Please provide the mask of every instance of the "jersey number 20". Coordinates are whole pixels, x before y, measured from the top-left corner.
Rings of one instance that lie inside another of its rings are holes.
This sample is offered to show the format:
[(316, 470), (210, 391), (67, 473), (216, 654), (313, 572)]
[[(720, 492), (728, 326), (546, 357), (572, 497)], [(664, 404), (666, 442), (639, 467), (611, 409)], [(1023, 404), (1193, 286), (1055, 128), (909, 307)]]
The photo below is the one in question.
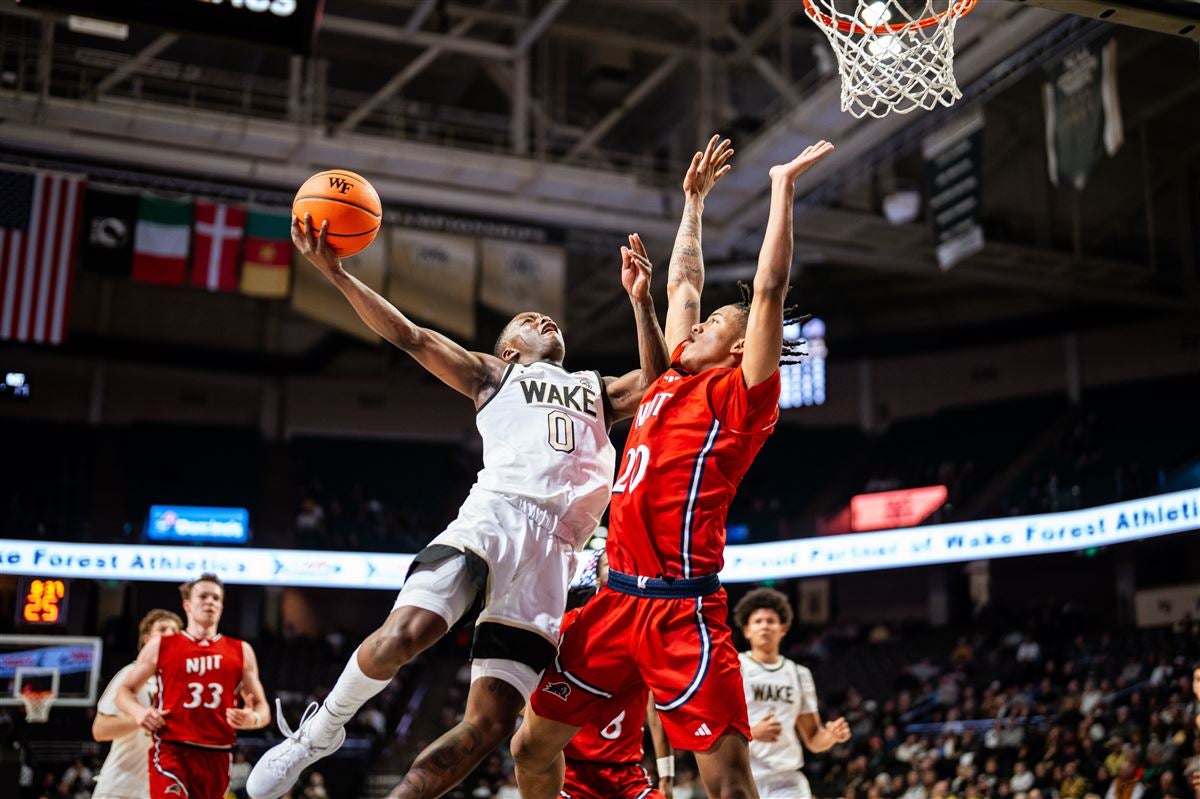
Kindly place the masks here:
[(639, 445), (633, 449), (626, 452), (626, 465), (621, 475), (613, 486), (612, 493), (623, 493), (627, 490), (631, 491), (637, 487), (644, 477), (650, 460), (650, 451), (646, 445)]

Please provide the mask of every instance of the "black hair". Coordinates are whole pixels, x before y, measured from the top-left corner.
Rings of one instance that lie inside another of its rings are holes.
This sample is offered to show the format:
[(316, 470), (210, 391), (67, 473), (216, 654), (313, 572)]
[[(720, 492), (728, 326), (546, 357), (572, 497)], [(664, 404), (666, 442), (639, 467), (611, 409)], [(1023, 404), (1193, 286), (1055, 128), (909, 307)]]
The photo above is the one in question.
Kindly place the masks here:
[(509, 337), (508, 330), (511, 322), (506, 324), (496, 339), (493, 350), (493, 354), (498, 358), (503, 359), (502, 356), (503, 351), (506, 347), (507, 341)]
[(765, 609), (775, 611), (784, 626), (790, 626), (793, 618), (792, 610), (786, 596), (778, 590), (763, 587), (755, 589), (746, 594), (737, 604), (734, 609), (734, 619), (738, 628), (744, 628), (753, 614), (756, 610)]
[[(794, 341), (783, 339), (780, 360), (781, 365), (799, 362), (807, 354), (804, 350), (807, 341), (802, 338)], [(741, 294), (741, 299), (733, 305), (743, 313), (743, 322), (747, 321), (752, 301), (752, 287), (744, 281), (738, 281), (737, 285)], [(798, 306), (786, 306), (783, 311), (783, 327), (795, 324), (802, 325), (812, 318), (812, 314), (798, 314)]]

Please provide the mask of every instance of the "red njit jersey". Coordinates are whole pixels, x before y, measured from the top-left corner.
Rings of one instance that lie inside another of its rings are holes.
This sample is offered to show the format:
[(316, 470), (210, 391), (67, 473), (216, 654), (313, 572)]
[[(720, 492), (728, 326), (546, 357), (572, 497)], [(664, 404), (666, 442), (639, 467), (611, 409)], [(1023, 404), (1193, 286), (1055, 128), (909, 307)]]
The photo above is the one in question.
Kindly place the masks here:
[(161, 638), (158, 662), (160, 689), (157, 702), (160, 710), (169, 711), (159, 737), (163, 740), (216, 748), (232, 748), (236, 743), (236, 731), (226, 722), (225, 709), (238, 705), (243, 674), (243, 645), (240, 640), (221, 635), (208, 639), (197, 639), (185, 632)]
[[(572, 760), (611, 764), (640, 763), (643, 757), (644, 726), (649, 693), (646, 688), (632, 696), (622, 706), (609, 708), (612, 717), (582, 726), (563, 751), (565, 757)], [(580, 609), (574, 609), (564, 616), (562, 627), (564, 632), (577, 618)]]
[(612, 569), (635, 576), (694, 578), (722, 570), (727, 512), (735, 491), (777, 421), (780, 380), (778, 370), (766, 381), (748, 389), (740, 368), (713, 368), (692, 376), (679, 367), (677, 348), (672, 368), (665, 372), (648, 391), (634, 417), (612, 496), (607, 551)]

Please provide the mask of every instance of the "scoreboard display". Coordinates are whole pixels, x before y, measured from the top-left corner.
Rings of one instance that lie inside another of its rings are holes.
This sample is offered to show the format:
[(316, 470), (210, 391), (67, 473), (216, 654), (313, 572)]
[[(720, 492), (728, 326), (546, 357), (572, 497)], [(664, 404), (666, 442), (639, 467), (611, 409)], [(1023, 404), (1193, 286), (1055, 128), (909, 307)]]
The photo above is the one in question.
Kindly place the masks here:
[(267, 47), (279, 48), (306, 54), (311, 48), (323, 0), (17, 0), (20, 6), (69, 13), (122, 23), (140, 23), (180, 32), (201, 34), (245, 41)]
[(64, 625), (67, 620), (67, 610), (69, 582), (60, 578), (22, 576), (19, 582), (16, 621), (20, 624), (42, 626), (46, 627)]

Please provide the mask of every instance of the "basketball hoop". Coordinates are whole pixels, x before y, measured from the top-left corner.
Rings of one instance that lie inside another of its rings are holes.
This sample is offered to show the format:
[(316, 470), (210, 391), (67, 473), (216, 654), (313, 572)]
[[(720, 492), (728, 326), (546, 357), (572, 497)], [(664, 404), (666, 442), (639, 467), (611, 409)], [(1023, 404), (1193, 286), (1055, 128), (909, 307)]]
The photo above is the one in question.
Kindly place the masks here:
[(53, 690), (43, 691), (25, 689), (20, 692), (20, 697), (25, 707), (25, 720), (30, 723), (46, 723), (53, 703), (57, 696)]
[[(907, 113), (920, 108), (931, 110), (939, 104), (948, 107), (961, 97), (953, 72), (954, 32), (957, 19), (974, 9), (979, 0), (913, 0), (909, 5), (924, 4), (911, 15), (902, 0), (803, 0), (806, 14), (823, 29), (836, 55), (841, 76), (841, 109), (858, 118), (869, 116), (880, 118), (890, 113)], [(848, 8), (853, 6), (853, 13), (836, 9), (839, 3)]]

